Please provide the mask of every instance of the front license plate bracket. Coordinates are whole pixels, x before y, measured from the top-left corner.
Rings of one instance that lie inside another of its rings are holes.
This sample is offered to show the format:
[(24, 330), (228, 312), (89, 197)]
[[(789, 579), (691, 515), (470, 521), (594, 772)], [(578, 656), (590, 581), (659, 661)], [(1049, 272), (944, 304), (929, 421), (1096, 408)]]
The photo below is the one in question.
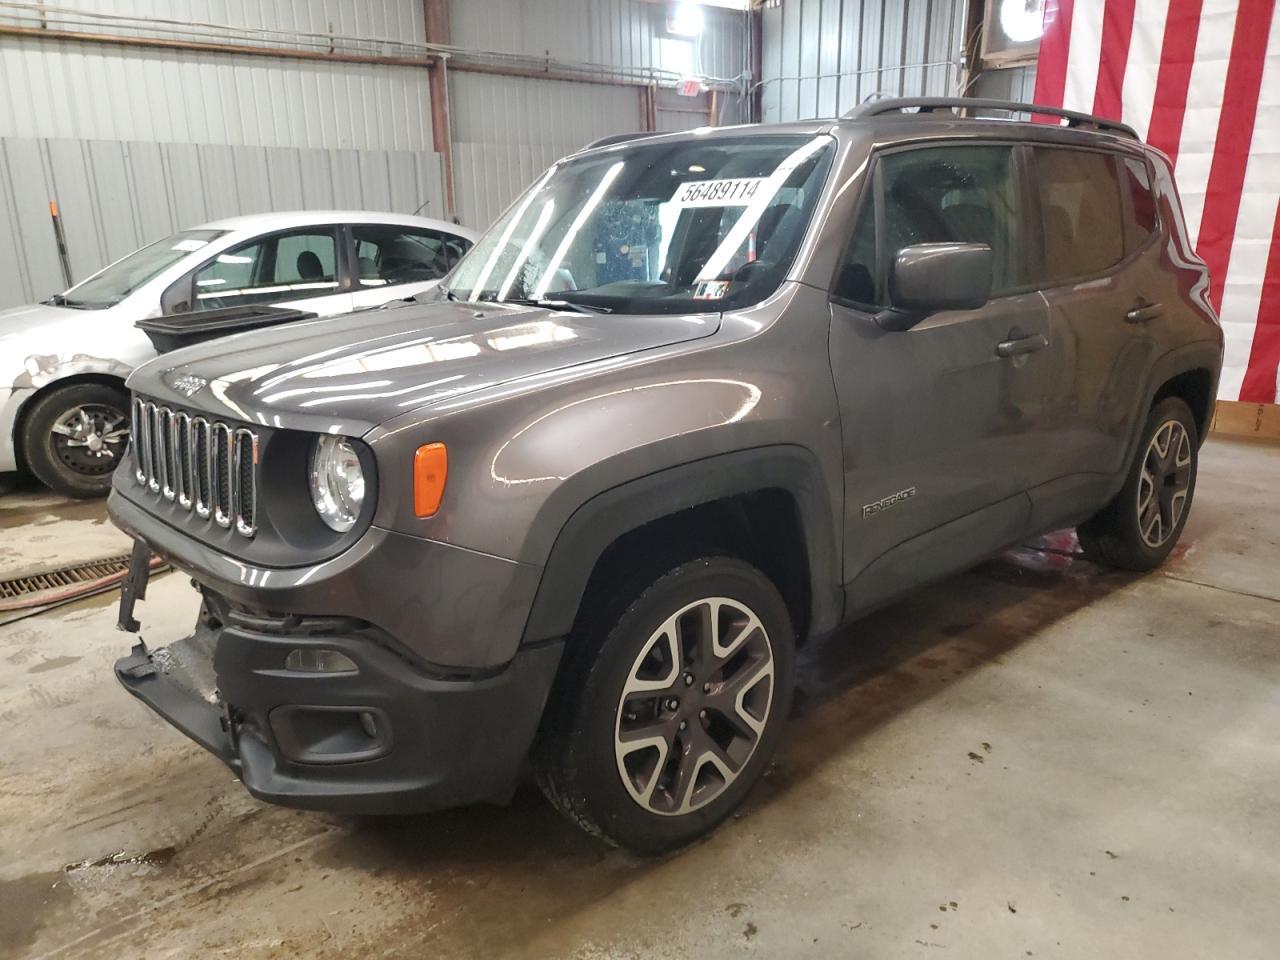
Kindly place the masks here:
[(117, 628), (125, 632), (138, 633), (140, 629), (140, 623), (134, 616), (134, 609), (136, 602), (145, 599), (147, 585), (150, 577), (152, 552), (150, 548), (144, 541), (134, 540), (128, 573), (122, 582), (121, 596), (117, 624)]

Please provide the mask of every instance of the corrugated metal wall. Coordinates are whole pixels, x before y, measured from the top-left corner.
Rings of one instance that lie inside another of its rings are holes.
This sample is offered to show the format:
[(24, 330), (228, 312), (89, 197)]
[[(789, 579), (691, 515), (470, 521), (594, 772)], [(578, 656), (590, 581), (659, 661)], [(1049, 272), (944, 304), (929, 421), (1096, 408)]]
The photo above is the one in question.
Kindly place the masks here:
[[(267, 59), (254, 56), (143, 49), (5, 36), (0, 37), (0, 136), (374, 150), (431, 150), (430, 108), (425, 73), (419, 69), (392, 66)], [(75, 0), (76, 9), (99, 9), (111, 13), (321, 32), (331, 23), (334, 32), (391, 40), (423, 37), (421, 0), (273, 0), (266, 2), (212, 0), (166, 3), (161, 0)], [(96, 26), (100, 31), (126, 35), (137, 32), (107, 19)], [(176, 28), (160, 32), (164, 36), (183, 36)], [(272, 37), (272, 45), (285, 45), (281, 38)]]
[(694, 40), (666, 34), (666, 19), (670, 4), (641, 0), (454, 0), (450, 7), (451, 43), (462, 47), (560, 58), (609, 65), (733, 79), (746, 71), (745, 61), (747, 28), (744, 14), (719, 8), (704, 8), (705, 27), (702, 35)]
[(762, 108), (765, 122), (836, 116), (872, 96), (955, 95), (964, 27), (964, 0), (779, 0), (763, 9), (762, 68)]
[(246, 212), (309, 209), (361, 209), (412, 212), (423, 204), (423, 215), (444, 216), (439, 155), (429, 152), (373, 150), (339, 150), (136, 141), (0, 138), (0, 251), (0, 307), (46, 298), (64, 288), (47, 201), (58, 199), (74, 279), (81, 279), (138, 247), (184, 227)]
[[(433, 150), (427, 75), (421, 67), (294, 60), (0, 36), (0, 307), (48, 295), (62, 286), (46, 202), (57, 198), (65, 220), (74, 274), (77, 280), (138, 245), (208, 218), (268, 209), (354, 207), (411, 212), (426, 200), (425, 215), (443, 215), (440, 157)], [(540, 79), (515, 79), (450, 71), (456, 194), (461, 221), (482, 228), (549, 163), (595, 138), (642, 127), (640, 88)], [(451, 43), (467, 49), (575, 61), (577, 70), (661, 71), (664, 79), (686, 74), (732, 79), (744, 70), (747, 29), (744, 14), (708, 8), (704, 33), (696, 41), (670, 36), (664, 28), (668, 5), (640, 0), (449, 0)], [(59, 29), (175, 39), (214, 39), (230, 24), (239, 42), (323, 50), (326, 34), (354, 53), (398, 56), (425, 39), (422, 0), (62, 0)], [(677, 98), (660, 91), (657, 118), (661, 130), (700, 126), (709, 98)], [(40, 26), (40, 14), (5, 6), (0, 17), (7, 24)], [(722, 117), (736, 119), (737, 97), (721, 96)]]
[[(541, 171), (556, 159), (601, 136), (643, 129), (640, 89), (577, 82), (507, 78), (455, 71), (449, 73), (458, 212), (462, 222), (485, 226)], [(666, 35), (668, 4), (629, 0), (505, 0), (500, 2), (455, 1), (450, 8), (451, 43), (456, 46), (595, 63), (630, 69), (736, 79), (746, 70), (747, 22), (743, 13), (707, 7), (703, 34), (694, 40)], [(709, 95), (684, 99), (668, 89), (659, 89), (656, 116), (659, 131), (687, 129), (708, 123)], [(737, 120), (737, 97), (725, 94), (727, 123)]]
[(492, 221), (526, 185), (556, 160), (597, 138), (616, 132), (640, 128), (640, 98), (638, 89), (571, 82), (521, 79), (479, 74), (454, 73), (449, 77), (455, 165), (455, 192), (459, 220), (482, 227)]

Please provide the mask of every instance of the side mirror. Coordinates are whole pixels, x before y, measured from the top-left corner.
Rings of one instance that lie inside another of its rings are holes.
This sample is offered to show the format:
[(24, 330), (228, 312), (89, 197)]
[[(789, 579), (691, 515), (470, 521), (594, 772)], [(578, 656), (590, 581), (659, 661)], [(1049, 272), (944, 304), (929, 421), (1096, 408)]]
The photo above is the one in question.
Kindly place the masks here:
[(877, 315), (876, 321), (884, 330), (906, 331), (932, 313), (945, 310), (976, 309), (989, 301), (992, 278), (992, 251), (986, 243), (933, 243), (911, 245), (901, 249), (892, 265), (889, 288), (891, 307)]

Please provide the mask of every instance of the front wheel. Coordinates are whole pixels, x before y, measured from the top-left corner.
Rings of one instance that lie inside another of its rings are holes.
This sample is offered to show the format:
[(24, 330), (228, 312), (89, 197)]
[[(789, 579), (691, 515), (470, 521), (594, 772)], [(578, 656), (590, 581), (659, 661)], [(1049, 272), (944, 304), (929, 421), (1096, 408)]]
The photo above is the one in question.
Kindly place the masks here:
[(551, 704), (535, 758), (542, 787), (553, 803), (587, 831), (639, 852), (652, 853), (678, 848), (712, 829), (734, 811), (769, 764), (791, 705), (795, 640), (785, 604), (772, 583), (758, 570), (734, 558), (710, 557), (685, 563), (657, 578), (633, 596), (617, 595), (600, 607), (612, 619), (573, 638), (570, 658)]
[(1076, 530), (1085, 555), (1111, 567), (1146, 572), (1160, 565), (1176, 545), (1186, 521), (1194, 494), (1198, 463), (1199, 439), (1195, 420), (1185, 401), (1171, 396), (1155, 405), (1148, 416), (1127, 481), (1115, 499)]
[(56, 492), (72, 498), (104, 497), (109, 491), (112, 473), (126, 450), (129, 436), (128, 400), (124, 391), (103, 383), (80, 383), (56, 389), (37, 400), (25, 417), (22, 433), (22, 448), (28, 468), (39, 480)]

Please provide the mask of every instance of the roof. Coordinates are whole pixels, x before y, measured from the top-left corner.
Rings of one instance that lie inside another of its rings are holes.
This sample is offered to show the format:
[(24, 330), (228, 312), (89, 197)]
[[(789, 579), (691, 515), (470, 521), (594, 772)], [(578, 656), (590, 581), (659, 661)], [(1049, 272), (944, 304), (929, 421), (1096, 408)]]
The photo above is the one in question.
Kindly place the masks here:
[[(775, 135), (811, 136), (837, 132), (866, 132), (876, 139), (918, 135), (922, 133), (961, 132), (991, 134), (1034, 140), (1080, 141), (1100, 137), (1137, 147), (1143, 146), (1136, 133), (1127, 125), (1101, 117), (1041, 105), (972, 98), (903, 98), (869, 101), (839, 117), (777, 123), (728, 126), (658, 134), (648, 132), (614, 135), (589, 144), (580, 151), (608, 150), (642, 142), (646, 144)], [(959, 116), (957, 109), (1006, 112), (1011, 117)], [(1059, 117), (1060, 123), (1037, 123), (1016, 118), (1020, 114)]]
[(475, 241), (480, 235), (476, 231), (438, 219), (386, 212), (339, 210), (313, 210), (257, 213), (221, 219), (198, 225), (191, 229), (211, 229), (257, 233), (289, 228), (332, 223), (375, 223), (417, 227), (451, 233)]

